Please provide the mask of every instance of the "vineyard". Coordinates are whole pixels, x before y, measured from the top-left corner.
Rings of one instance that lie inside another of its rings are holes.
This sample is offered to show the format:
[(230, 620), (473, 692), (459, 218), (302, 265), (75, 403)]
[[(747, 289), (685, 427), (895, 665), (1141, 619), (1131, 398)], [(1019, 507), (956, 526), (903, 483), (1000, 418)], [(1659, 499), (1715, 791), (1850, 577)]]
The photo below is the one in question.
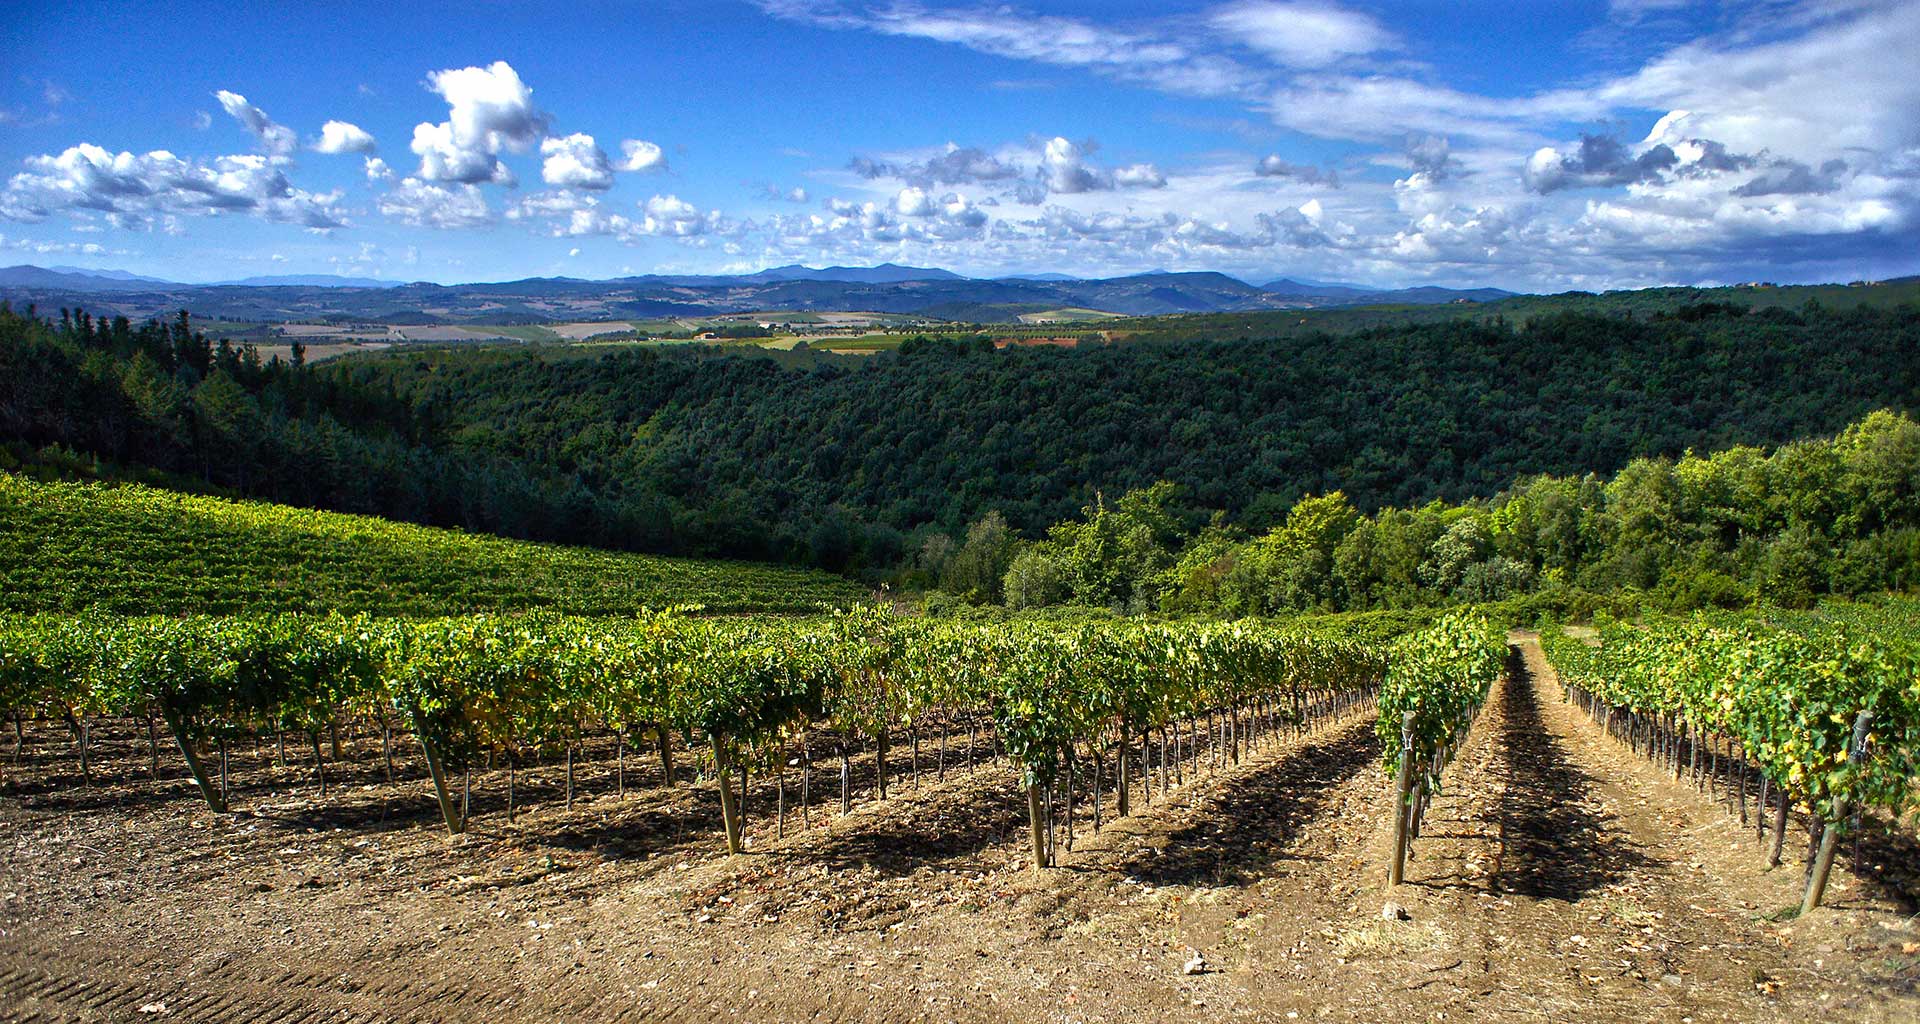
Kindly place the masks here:
[(194, 496), (146, 487), (37, 482), (0, 472), (0, 612), (95, 611), (132, 614), (330, 612), (417, 616), (539, 610), (580, 615), (628, 615), (648, 606), (700, 605), (711, 611), (812, 611), (857, 600), (862, 591), (842, 577), (795, 568), (626, 554), (495, 538), (359, 516)]
[[(396, 727), (420, 744), (447, 831), (465, 832), (471, 770), (544, 752), (572, 761), (590, 735), (611, 736), (622, 766), (629, 740), (650, 741), (670, 773), (674, 740), (710, 758), (729, 852), (741, 853), (742, 776), (804, 764), (802, 790), (812, 794), (810, 736), (831, 735), (841, 761), (842, 807), (852, 746), (873, 750), (884, 800), (889, 746), (905, 742), (917, 778), (923, 734), (932, 732), (943, 776), (949, 735), (962, 722), (969, 738), (984, 724), (992, 746), (1018, 768), (1028, 807), (1034, 867), (1055, 864), (1059, 828), (1072, 832), (1077, 801), (1092, 806), (1096, 828), (1104, 789), (1127, 815), (1136, 779), (1147, 796), (1222, 758), (1237, 764), (1246, 744), (1281, 730), (1300, 730), (1347, 712), (1385, 690), (1381, 711), (1430, 757), (1461, 730), (1501, 664), (1504, 634), (1486, 619), (1454, 617), (1382, 647), (1335, 630), (1244, 625), (991, 627), (925, 624), (868, 605), (827, 618), (715, 620), (664, 612), (624, 621), (535, 616), (398, 620), (367, 617), (147, 618), (33, 616), (0, 627), (0, 707), (16, 721), (34, 717), (64, 723), (75, 737), (80, 775), (89, 774), (89, 722), (104, 715), (144, 718), (153, 775), (158, 775), (161, 721), (210, 810), (228, 810), (227, 750), (263, 735), (304, 737), (324, 786), (322, 739), (345, 721), (378, 724), (390, 772)], [(1420, 789), (1429, 792), (1441, 762), (1430, 759)]]
[(1726, 785), (1742, 824), (1765, 834), (1772, 813), (1769, 865), (1780, 865), (1790, 811), (1795, 804), (1806, 808), (1814, 853), (1802, 910), (1820, 905), (1840, 835), (1860, 832), (1865, 816), (1876, 811), (1895, 821), (1914, 804), (1920, 769), (1920, 612), (1911, 602), (1892, 601), (1878, 606), (1833, 606), (1825, 614), (1722, 616), (1602, 625), (1595, 645), (1549, 629), (1541, 641), (1567, 691), (1605, 731), (1635, 752), (1716, 794)]
[[(644, 948), (614, 961), (689, 1003), (713, 997), (745, 1015), (775, 997), (796, 1016), (829, 1016), (840, 995), (818, 977), (830, 967), (868, 978), (890, 1017), (942, 1001), (992, 1017), (958, 989), (1007, 948), (1011, 964), (1059, 964), (1070, 986), (1038, 990), (1043, 1006), (1097, 986), (1150, 1017), (1213, 998), (1249, 1008), (1276, 1004), (1253, 972), (1276, 964), (1305, 986), (1277, 1003), (1379, 1017), (1475, 1007), (1487, 991), (1552, 1014), (1565, 964), (1581, 963), (1578, 993), (1689, 1010), (1697, 1019), (1794, 1019), (1832, 972), (1790, 954), (1791, 930), (1920, 896), (1920, 854), (1907, 823), (1920, 770), (1920, 646), (1911, 601), (1544, 629), (1537, 644), (1485, 611), (1327, 616), (1276, 623), (913, 616), (887, 605), (810, 601), (810, 614), (718, 616), (658, 599), (665, 592), (716, 596), (722, 607), (800, 607), (811, 574), (609, 556), (596, 591), (535, 567), (575, 552), (136, 489), (8, 482), (11, 565), (85, 549), (173, 612), (279, 567), (251, 614), (120, 615), (79, 572), (49, 581), (23, 568), (0, 623), (0, 815), (19, 823), (0, 905), (0, 994), (62, 1008), (119, 1008), (105, 1019), (297, 1016), (315, 1005), (378, 1019), (486, 1019), (501, 1005), (576, 1020), (680, 1015), (561, 946), (530, 959), (500, 960), (522, 915), (536, 943), (549, 924), (588, 919), (577, 948)], [(1904, 952), (1912, 924), (1843, 941), (1886, 953), (1842, 1003), (1862, 1019), (1903, 1019), (1920, 962)], [(1753, 918), (1736, 947), (1715, 947), (1729, 923), (1684, 879), (1637, 850), (1717, 871), (1715, 906), (1778, 906), (1792, 884), (1795, 913)], [(345, 922), (373, 906), (438, 965), (430, 977), (386, 965)], [(64, 961), (47, 914), (137, 937)], [(924, 929), (925, 973), (863, 972), (900, 955), (901, 929)], [(362, 585), (358, 614), (314, 614), (359, 577), (395, 572), (408, 588)], [(247, 907), (324, 939), (288, 950), (261, 932)], [(168, 949), (225, 948), (181, 989)], [(1806, 873), (1770, 875), (1792, 826), (1807, 837)], [(1721, 851), (1680, 838), (1675, 820), (1739, 834)], [(1399, 972), (1438, 972), (1448, 992), (1430, 1004)], [(1768, 945), (1758, 958), (1659, 953)], [(434, 537), (442, 560), (403, 557), (417, 535)], [(452, 961), (435, 936), (475, 936)], [(467, 589), (451, 588), (459, 566), (485, 566)], [(234, 923), (208, 925), (201, 908), (229, 907)]]

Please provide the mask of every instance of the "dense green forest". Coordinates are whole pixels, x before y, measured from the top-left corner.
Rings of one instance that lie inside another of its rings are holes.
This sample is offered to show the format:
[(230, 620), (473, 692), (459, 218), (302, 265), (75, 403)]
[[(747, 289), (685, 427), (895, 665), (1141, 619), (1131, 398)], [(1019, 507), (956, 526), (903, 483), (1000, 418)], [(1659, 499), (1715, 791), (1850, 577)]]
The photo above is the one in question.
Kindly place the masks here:
[(868, 359), (784, 360), (701, 350), (431, 349), (306, 367), (207, 342), (186, 320), (140, 326), (65, 314), (53, 321), (0, 312), (0, 435), (16, 463), (45, 462), (51, 446), (226, 493), (529, 538), (652, 551), (774, 559), (884, 577), (921, 562), (932, 533), (961, 549), (968, 526), (997, 511), (1011, 535), (1034, 538), (1097, 502), (1168, 480), (1167, 515), (1187, 534), (1221, 513), (1224, 524), (1256, 537), (1281, 524), (1300, 497), (1340, 491), (1358, 513), (1489, 496), (1535, 474), (1614, 473), (1635, 458), (1831, 434), (1878, 408), (1920, 408), (1920, 308), (1764, 308), (1700, 303), (1646, 316), (1566, 312), (1518, 321), (1472, 317), (1294, 337), (995, 350), (983, 342), (919, 341)]
[(1335, 610), (1353, 611), (1528, 599), (1556, 612), (1583, 615), (1603, 605), (1673, 611), (1766, 604), (1802, 608), (1829, 594), (1850, 595), (1920, 588), (1920, 425), (1907, 416), (1880, 410), (1831, 438), (1793, 443), (1769, 450), (1744, 445), (1708, 455), (1635, 459), (1613, 476), (1531, 477), (1489, 499), (1360, 513), (1340, 491), (1301, 499), (1280, 524), (1255, 538), (1223, 519), (1191, 532), (1173, 511), (1177, 490), (1167, 482), (1094, 504), (1035, 543), (1020, 544), (991, 515), (975, 525), (958, 548), (939, 537), (925, 544), (919, 566), (925, 583), (971, 601), (1003, 601), (1014, 608), (1074, 604), (1137, 611), (1266, 615)]

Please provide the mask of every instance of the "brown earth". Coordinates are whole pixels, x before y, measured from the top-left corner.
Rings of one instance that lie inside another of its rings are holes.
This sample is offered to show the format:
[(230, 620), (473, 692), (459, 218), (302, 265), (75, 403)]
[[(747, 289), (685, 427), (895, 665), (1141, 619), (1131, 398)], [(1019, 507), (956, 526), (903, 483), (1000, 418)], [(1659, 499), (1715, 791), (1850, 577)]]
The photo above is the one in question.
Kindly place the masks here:
[[(0, 1021), (600, 1021), (657, 1019), (1006, 1021), (1548, 1019), (1667, 1021), (1920, 1021), (1920, 930), (1879, 862), (1836, 872), (1826, 909), (1782, 924), (1766, 918), (1799, 899), (1797, 864), (1766, 872), (1753, 836), (1722, 808), (1613, 744), (1561, 698), (1524, 635), (1510, 680), (1497, 686), (1436, 800), (1397, 900), (1410, 920), (1381, 920), (1389, 790), (1366, 711), (1309, 734), (1268, 739), (1241, 763), (1206, 772), (1116, 824), (1110, 795), (1096, 836), (1081, 813), (1075, 847), (1039, 879), (1025, 868), (1024, 804), (1003, 761), (965, 768), (957, 735), (941, 782), (933, 743), (923, 741), (917, 788), (896, 744), (889, 800), (867, 800), (839, 818), (837, 761), (821, 760), (806, 832), (790, 807), (786, 839), (774, 836), (772, 782), (754, 781), (747, 855), (720, 857), (717, 798), (687, 772), (665, 789), (656, 761), (629, 752), (627, 796), (615, 797), (610, 749), (579, 768), (580, 799), (566, 811), (555, 764), (520, 772), (523, 814), (505, 822), (503, 772), (477, 776), (474, 829), (461, 841), (443, 838), (417, 764), (403, 755), (398, 785), (386, 785), (378, 738), (352, 740), (324, 799), (300, 764), (277, 769), (271, 745), (237, 752), (236, 814), (209, 815), (165, 757), (160, 782), (149, 781), (143, 724), (106, 727), (92, 786), (80, 786), (69, 740), (41, 722), (0, 803)], [(873, 759), (854, 760), (856, 793), (872, 788)]]

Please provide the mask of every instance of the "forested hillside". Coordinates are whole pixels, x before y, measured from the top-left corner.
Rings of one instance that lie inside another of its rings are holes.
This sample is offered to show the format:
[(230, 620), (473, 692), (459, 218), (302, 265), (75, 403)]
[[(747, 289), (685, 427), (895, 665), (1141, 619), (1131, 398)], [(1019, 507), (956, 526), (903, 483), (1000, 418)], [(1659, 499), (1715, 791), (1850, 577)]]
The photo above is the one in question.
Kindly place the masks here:
[(959, 548), (929, 543), (921, 559), (928, 582), (971, 600), (1003, 599), (1015, 608), (1057, 604), (1235, 615), (1419, 607), (1528, 598), (1543, 607), (1584, 616), (1601, 606), (1677, 611), (1762, 604), (1803, 608), (1830, 594), (1855, 596), (1920, 588), (1920, 423), (1882, 410), (1830, 438), (1809, 439), (1767, 450), (1746, 445), (1682, 458), (1637, 458), (1609, 478), (1595, 474), (1530, 477), (1490, 498), (1360, 513), (1340, 491), (1301, 499), (1278, 526), (1256, 537), (1225, 521), (1190, 531), (1173, 512), (1175, 488), (1165, 483), (1095, 504), (1030, 545), (996, 543), (991, 518), (975, 526)]
[(1300, 337), (995, 350), (983, 343), (919, 342), (863, 362), (827, 361), (799, 370), (754, 357), (632, 348), (586, 358), (577, 350), (421, 351), (304, 368), (210, 346), (185, 323), (143, 326), (82, 320), (51, 324), (0, 314), (0, 433), (21, 460), (55, 443), (122, 464), (157, 467), (241, 494), (504, 534), (617, 547), (803, 561), (837, 569), (886, 571), (905, 563), (931, 530), (955, 533), (991, 509), (1029, 537), (1095, 501), (1167, 479), (1180, 488), (1174, 513), (1191, 528), (1215, 510), (1254, 534), (1277, 524), (1301, 496), (1341, 490), (1359, 511), (1494, 494), (1525, 475), (1616, 471), (1634, 457), (1831, 434), (1876, 408), (1920, 408), (1920, 309), (1756, 310), (1705, 304), (1651, 317), (1567, 313), (1518, 322), (1465, 319)]

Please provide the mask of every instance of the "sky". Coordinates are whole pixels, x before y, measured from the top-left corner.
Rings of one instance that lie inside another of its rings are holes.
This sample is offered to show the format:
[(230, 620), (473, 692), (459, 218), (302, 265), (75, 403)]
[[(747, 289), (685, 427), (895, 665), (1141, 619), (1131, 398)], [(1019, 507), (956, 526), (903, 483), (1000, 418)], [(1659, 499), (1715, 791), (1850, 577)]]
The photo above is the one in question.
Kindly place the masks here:
[(0, 263), (112, 268), (185, 282), (306, 273), (452, 282), (669, 273), (742, 273), (785, 264), (937, 266), (973, 276), (1214, 270), (1246, 279), (1595, 290), (1653, 285), (1870, 280), (1920, 272), (1920, 3), (1843, 0), (1372, 3), (1272, 0), (950, 3), (939, 0), (667, 0), (648, 3), (119, 4), (15, 0), (0, 16)]

